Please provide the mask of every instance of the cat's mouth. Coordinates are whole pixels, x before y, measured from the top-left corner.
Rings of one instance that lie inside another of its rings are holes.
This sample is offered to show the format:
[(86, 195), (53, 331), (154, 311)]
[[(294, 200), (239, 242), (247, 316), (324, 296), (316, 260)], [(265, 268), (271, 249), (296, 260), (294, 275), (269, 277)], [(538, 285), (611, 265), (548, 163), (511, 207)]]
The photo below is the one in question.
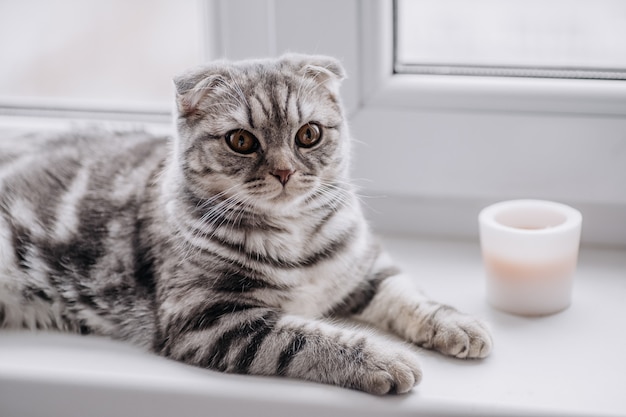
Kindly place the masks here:
[(283, 185), (279, 183), (273, 191), (272, 189), (272, 195), (270, 198), (270, 202), (279, 202), (283, 203), (288, 202), (292, 202), (299, 199), (311, 191), (308, 187), (303, 184), (301, 184), (295, 177)]
[(260, 178), (248, 181), (245, 186), (251, 199), (248, 201), (252, 202), (257, 201), (263, 205), (267, 204), (274, 205), (278, 204), (283, 205), (290, 205), (307, 197), (314, 191), (315, 186), (315, 182), (306, 176), (302, 179), (302, 174), (294, 173), (285, 182), (284, 178), (282, 181), (273, 174)]
[(279, 188), (277, 188), (276, 192), (272, 193), (275, 194), (269, 199), (272, 201), (287, 201), (295, 197), (294, 193), (291, 188), (286, 185), (284, 185)]

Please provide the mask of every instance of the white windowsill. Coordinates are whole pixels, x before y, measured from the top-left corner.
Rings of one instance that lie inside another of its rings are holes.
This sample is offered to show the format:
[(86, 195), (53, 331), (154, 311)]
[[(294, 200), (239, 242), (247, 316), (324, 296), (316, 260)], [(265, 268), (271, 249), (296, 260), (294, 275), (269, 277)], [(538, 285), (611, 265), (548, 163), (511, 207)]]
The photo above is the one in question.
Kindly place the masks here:
[(496, 344), (492, 356), (483, 361), (460, 361), (429, 352), (422, 353), (424, 381), (408, 395), (379, 398), (353, 391), (295, 380), (220, 374), (187, 366), (144, 353), (124, 344), (94, 337), (6, 332), (0, 335), (0, 415), (7, 417), (36, 415), (91, 416), (129, 415), (176, 416), (205, 414), (234, 416), (323, 415), (361, 416), (372, 415), (438, 415), (442, 416), (493, 415), (537, 416), (543, 415), (613, 416), (626, 415), (623, 377), (626, 373), (626, 334), (621, 329), (626, 312), (626, 250), (607, 250), (584, 248), (581, 253), (572, 306), (562, 313), (542, 318), (525, 318), (504, 314), (491, 309), (484, 300), (483, 273), (477, 243), (386, 237), (386, 246), (404, 268), (416, 276), (424, 289), (434, 297), (490, 321)]

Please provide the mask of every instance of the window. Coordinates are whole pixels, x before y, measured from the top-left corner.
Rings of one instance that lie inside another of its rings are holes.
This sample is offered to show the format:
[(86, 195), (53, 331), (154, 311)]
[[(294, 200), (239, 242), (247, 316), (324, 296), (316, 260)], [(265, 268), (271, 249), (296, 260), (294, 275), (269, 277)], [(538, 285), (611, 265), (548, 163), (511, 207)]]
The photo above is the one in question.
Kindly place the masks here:
[(0, 67), (0, 102), (6, 108), (85, 109), (115, 111), (147, 111), (166, 115), (169, 111), (173, 88), (170, 80), (174, 74), (200, 62), (203, 43), (202, 12), (200, 2), (187, 2), (184, 8), (175, 0), (138, 0), (130, 2), (119, 0), (88, 2), (77, 0), (23, 0), (0, 2), (0, 54), (4, 63)]
[[(472, 5), (458, 28), (472, 29), (472, 13), (480, 15), (485, 0), (460, 0), (452, 6), (451, 0), (398, 0), (398, 19), (394, 21), (394, 0), (203, 0), (198, 3), (185, 3), (185, 9), (174, 12), (158, 28), (171, 31), (194, 45), (159, 43), (159, 53), (168, 65), (183, 66), (195, 59), (192, 52), (180, 58), (178, 48), (203, 49), (200, 60), (221, 56), (232, 59), (278, 55), (287, 51), (331, 55), (341, 59), (349, 75), (341, 88), (355, 142), (353, 176), (365, 195), (376, 197), (364, 199), (366, 209), (376, 228), (393, 232), (477, 238), (477, 214), (482, 207), (499, 200), (515, 198), (540, 198), (559, 201), (579, 208), (584, 214), (583, 241), (626, 244), (626, 80), (561, 78), (482, 73), (478, 76), (424, 71), (398, 73), (394, 53), (408, 67), (436, 64), (450, 68), (509, 69), (532, 64), (532, 68), (555, 70), (573, 66), (578, 70), (624, 71), (624, 25), (615, 26), (624, 10), (621, 0), (567, 0), (560, 16), (583, 16), (582, 26), (598, 31), (598, 24), (583, 26), (599, 18), (607, 28), (614, 27), (617, 33), (599, 49), (584, 47), (598, 56), (592, 60), (571, 54), (560, 57), (546, 52), (548, 44), (559, 38), (542, 30), (529, 31), (540, 46), (502, 57), (514, 40), (513, 28), (490, 27), (489, 32), (495, 47), (470, 55), (454, 52), (454, 43), (449, 47), (426, 45), (442, 29), (439, 25), (430, 25), (430, 35), (418, 39), (422, 46), (414, 47), (405, 40), (395, 49), (393, 36), (402, 30), (403, 21), (418, 22), (401, 8), (431, 6), (432, 13), (444, 3), (456, 13)], [(490, 13), (511, 15), (509, 6), (527, 8), (518, 15), (540, 17), (539, 28), (551, 27), (550, 13), (530, 13), (538, 7), (548, 10), (556, 0), (496, 0)], [(26, 0), (0, 3), (0, 21), (4, 21), (7, 8), (36, 3), (43, 7), (55, 7), (42, 0)], [(151, 65), (137, 61), (123, 67), (139, 68), (137, 78)], [(171, 78), (172, 67), (158, 75), (160, 86)], [(1, 91), (0, 114), (12, 111)], [(148, 99), (135, 95), (133, 100), (161, 101), (169, 91)], [(82, 97), (96, 100), (112, 91)], [(126, 103), (132, 99), (121, 96), (105, 96)], [(159, 31), (147, 24), (135, 30)], [(571, 11), (579, 7), (589, 11), (578, 15)], [(20, 110), (31, 108), (36, 100), (26, 103)], [(28, 54), (40, 44), (31, 41)], [(167, 111), (161, 111), (161, 120), (168, 121)], [(602, 10), (616, 7), (608, 17)], [(8, 34), (15, 37), (20, 27), (16, 27)], [(113, 67), (103, 72), (105, 76), (116, 71)], [(200, 21), (200, 29), (188, 28)], [(153, 38), (138, 36), (149, 43)], [(0, 44), (8, 38), (4, 32)]]
[(396, 71), (402, 73), (419, 73), (534, 77), (613, 79), (626, 79), (626, 2), (619, 0), (507, 0), (395, 0), (396, 32)]

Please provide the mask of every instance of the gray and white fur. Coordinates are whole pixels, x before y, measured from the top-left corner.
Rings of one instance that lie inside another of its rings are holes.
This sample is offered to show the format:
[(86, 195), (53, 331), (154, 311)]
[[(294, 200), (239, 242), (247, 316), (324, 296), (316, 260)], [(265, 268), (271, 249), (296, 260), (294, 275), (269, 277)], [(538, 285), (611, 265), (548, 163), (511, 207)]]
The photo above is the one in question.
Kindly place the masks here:
[[(113, 337), (185, 363), (226, 372), (262, 375), (282, 375), (382, 394), (407, 392), (422, 378), (413, 344), (460, 358), (484, 358), (491, 351), (491, 337), (483, 323), (426, 297), (391, 261), (372, 237), (349, 179), (350, 136), (338, 90), (345, 71), (335, 59), (319, 56), (287, 55), (277, 59), (211, 63), (176, 77), (176, 137), (162, 138), (139, 132), (115, 133), (99, 130), (29, 136), (3, 141), (0, 150), (0, 327), (18, 329), (52, 329)], [(351, 318), (397, 335), (409, 343), (399, 343), (377, 331), (339, 324), (338, 318)]]

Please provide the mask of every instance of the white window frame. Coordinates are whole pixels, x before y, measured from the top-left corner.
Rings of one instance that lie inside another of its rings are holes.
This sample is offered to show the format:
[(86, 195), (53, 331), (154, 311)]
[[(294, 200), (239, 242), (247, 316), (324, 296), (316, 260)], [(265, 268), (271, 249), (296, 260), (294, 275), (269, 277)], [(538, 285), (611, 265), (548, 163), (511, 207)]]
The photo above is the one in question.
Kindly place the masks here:
[(371, 105), (399, 107), (501, 111), (612, 115), (626, 116), (626, 83), (622, 81), (538, 78), (435, 75), (393, 75), (393, 8), (391, 0), (366, 0), (361, 3), (361, 25), (369, 30), (363, 31), (363, 43), (377, 46), (373, 48), (363, 48), (364, 85), (367, 95), (366, 102)]
[[(626, 245), (626, 82), (585, 80), (421, 75), (394, 75), (393, 70), (393, 0), (318, 0), (217, 0), (221, 22), (221, 54), (231, 59), (279, 55), (286, 51), (330, 54), (342, 59), (349, 75), (342, 92), (356, 140), (354, 175), (365, 193), (376, 197), (363, 199), (375, 226), (384, 231), (475, 238), (477, 234), (476, 216), (481, 207), (498, 200), (523, 197), (553, 199), (574, 205), (585, 214), (584, 242)], [(533, 154), (519, 146), (527, 142), (529, 147), (546, 145), (551, 152), (568, 150), (566, 161), (540, 157), (533, 168), (519, 163)], [(512, 164), (480, 167), (481, 163), (494, 164), (493, 145), (505, 149), (509, 139), (521, 158), (509, 158)], [(407, 137), (413, 130), (423, 151), (413, 164), (410, 149), (388, 150), (403, 143), (396, 137)], [(451, 136), (455, 125), (466, 127), (458, 139)], [(570, 181), (566, 170), (577, 171)], [(247, 27), (249, 35), (241, 35), (241, 27)], [(542, 178), (558, 178), (554, 184)], [(428, 162), (428, 155), (435, 159), (435, 163)], [(563, 172), (555, 176), (552, 170)], [(233, 20), (240, 23), (231, 27)]]
[[(354, 175), (364, 194), (375, 197), (362, 199), (375, 226), (382, 231), (473, 238), (477, 235), (476, 216), (480, 208), (494, 201), (522, 197), (553, 199), (571, 204), (582, 210), (585, 217), (583, 237), (584, 242), (626, 245), (626, 81), (608, 81), (417, 75), (393, 75), (393, 1), (388, 0), (199, 0), (204, 3), (206, 25), (204, 55), (207, 60), (219, 57), (234, 59), (279, 55), (287, 51), (333, 55), (342, 60), (349, 75), (341, 90), (357, 143), (354, 152)], [(167, 122), (169, 117), (161, 110), (108, 111), (88, 109), (30, 108), (26, 102), (16, 113), (55, 117), (103, 118)], [(533, 168), (521, 163), (533, 155), (524, 147), (545, 146), (553, 153), (565, 148), (569, 152), (565, 162), (540, 155)], [(509, 143), (520, 156), (499, 162), (492, 149), (507, 150)], [(416, 149), (405, 147), (408, 135)], [(570, 180), (572, 163), (579, 167)], [(542, 180), (555, 177), (555, 182)]]

